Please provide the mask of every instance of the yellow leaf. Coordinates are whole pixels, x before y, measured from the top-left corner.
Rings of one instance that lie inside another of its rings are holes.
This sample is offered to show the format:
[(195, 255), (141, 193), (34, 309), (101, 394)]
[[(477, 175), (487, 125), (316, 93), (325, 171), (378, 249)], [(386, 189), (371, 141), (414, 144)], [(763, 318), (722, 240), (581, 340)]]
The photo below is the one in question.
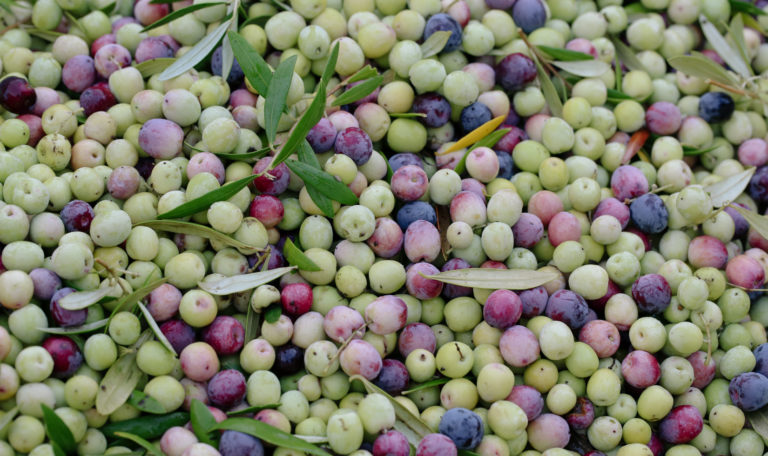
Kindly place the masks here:
[(490, 120), (472, 131), (448, 148), (440, 152), (439, 155), (444, 155), (470, 146), (477, 142), (498, 128), (507, 116), (503, 115)]

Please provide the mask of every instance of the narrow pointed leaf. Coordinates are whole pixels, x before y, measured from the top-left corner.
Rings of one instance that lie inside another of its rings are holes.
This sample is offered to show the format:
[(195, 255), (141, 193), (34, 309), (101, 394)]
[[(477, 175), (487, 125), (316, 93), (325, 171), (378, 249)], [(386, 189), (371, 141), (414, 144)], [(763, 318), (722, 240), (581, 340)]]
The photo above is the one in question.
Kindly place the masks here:
[(190, 408), (190, 420), (194, 434), (201, 442), (213, 445), (213, 442), (209, 435), (209, 434), (216, 425), (216, 419), (206, 405), (197, 399), (193, 399)]
[(683, 55), (671, 57), (668, 60), (669, 65), (687, 75), (715, 81), (722, 84), (731, 85), (736, 82), (726, 69), (719, 64), (713, 61), (702, 54), (694, 53), (688, 57)]
[(186, 217), (208, 209), (213, 203), (226, 200), (232, 197), (258, 177), (256, 175), (252, 175), (226, 184), (197, 198), (190, 200), (171, 210), (158, 215), (157, 219), (164, 220)]
[(539, 82), (541, 90), (550, 111), (554, 115), (560, 117), (563, 109), (562, 102), (553, 83), (552, 82), (548, 74), (535, 55), (533, 59), (537, 70), (537, 78)]
[(382, 76), (375, 76), (357, 85), (350, 88), (334, 100), (332, 104), (334, 106), (340, 106), (353, 103), (354, 102), (364, 98), (374, 92), (381, 85), (383, 80)]
[(445, 271), (435, 275), (424, 276), (428, 278), (450, 284), (474, 288), (519, 290), (524, 290), (540, 286), (559, 277), (557, 273), (550, 271), (544, 271), (513, 269), (505, 269), (470, 268), (458, 270)]
[(121, 297), (107, 320), (107, 324), (115, 314), (121, 311), (130, 309), (142, 299), (151, 293), (154, 289), (167, 282), (167, 278), (161, 278), (138, 289), (128, 295)]
[(70, 24), (76, 27), (81, 30), (84, 34), (85, 33), (85, 29), (81, 24), (77, 18), (70, 12), (65, 10), (64, 14)]
[(231, 410), (227, 412), (227, 416), (234, 416), (253, 413), (256, 413), (262, 410), (271, 409), (276, 409), (282, 405), (279, 403), (272, 403), (274, 404), (269, 404), (261, 406), (254, 406), (241, 409), (237, 410)]
[(314, 186), (306, 186), (307, 191), (311, 199), (318, 207), (321, 211), (326, 217), (333, 218), (335, 213), (333, 205), (332, 200), (322, 193)]
[(157, 58), (149, 60), (136, 64), (135, 67), (141, 74), (143, 78), (148, 78), (154, 75), (163, 71), (176, 61), (176, 58), (165, 57), (167, 58)]
[(135, 224), (135, 226), (146, 226), (157, 230), (176, 233), (194, 235), (217, 241), (228, 246), (233, 247), (254, 253), (262, 249), (247, 244), (230, 236), (205, 226), (193, 223), (174, 220), (151, 220)]
[(751, 2), (749, 2), (738, 0), (730, 0), (730, 4), (732, 12), (737, 12), (746, 13), (747, 15), (758, 16), (768, 14), (760, 8), (756, 6)]
[(740, 196), (749, 183), (755, 171), (753, 167), (742, 172), (729, 177), (708, 186), (703, 189), (710, 194), (712, 200), (713, 206), (717, 208), (728, 204)]
[(421, 113), (407, 112), (405, 113), (390, 113), (390, 117), (397, 118), (425, 118), (427, 114)]
[(213, 430), (233, 430), (249, 434), (275, 446), (291, 449), (318, 456), (332, 456), (328, 452), (312, 444), (274, 427), (260, 421), (249, 418), (229, 418), (217, 424)]
[(253, 151), (240, 154), (234, 153), (220, 153), (214, 154), (220, 157), (229, 160), (237, 161), (241, 161), (261, 158), (267, 155), (271, 149), (269, 147), (266, 147)]
[(612, 89), (607, 89), (607, 98), (610, 100), (629, 100), (633, 99), (631, 96), (624, 93), (618, 90)]
[(51, 441), (56, 443), (65, 453), (70, 454), (76, 451), (77, 447), (77, 444), (69, 428), (59, 416), (50, 408), (46, 404), (41, 404), (43, 415), (43, 419), (45, 427), (46, 433)]
[(387, 181), (391, 181), (392, 176), (393, 174), (393, 170), (389, 161), (387, 157), (383, 151), (377, 151), (383, 158), (386, 164), (387, 168), (387, 173), (386, 178), (387, 176)]
[(422, 59), (425, 59), (438, 54), (443, 50), (449, 39), (452, 32), (448, 31), (436, 31), (425, 40), (421, 45)]
[(632, 49), (622, 41), (616, 37), (611, 37), (611, 40), (614, 45), (619, 60), (631, 70), (636, 70), (648, 72), (644, 65), (637, 57)]
[(593, 61), (595, 57), (581, 52), (547, 46), (538, 45), (537, 48), (550, 56), (552, 59), (560, 61)]
[(182, 74), (193, 68), (210, 54), (225, 34), (230, 25), (230, 20), (225, 20), (214, 31), (208, 34), (198, 42), (195, 46), (174, 62), (157, 77), (161, 81), (169, 80)]
[(616, 89), (619, 91), (623, 90), (622, 85), (623, 73), (621, 63), (619, 62), (619, 58), (617, 54), (615, 54), (614, 57), (615, 84)]
[(178, 10), (172, 12), (151, 24), (143, 28), (141, 32), (146, 32), (161, 26), (195, 11), (219, 5), (226, 5), (228, 2), (218, 1), (220, 2), (201, 3), (193, 4)]
[(754, 75), (751, 66), (751, 60), (749, 57), (747, 48), (744, 37), (744, 23), (740, 14), (735, 14), (731, 22), (729, 28), (731, 39), (736, 47), (738, 54), (745, 65), (749, 72), (750, 76)]
[(27, 32), (31, 35), (36, 36), (46, 41), (53, 42), (61, 36), (65, 34), (62, 33), (48, 30), (32, 29), (28, 29)]
[(118, 437), (131, 441), (145, 449), (147, 453), (153, 456), (164, 456), (164, 453), (153, 444), (141, 437), (134, 434), (129, 433), (125, 432), (117, 432), (114, 434)]
[(511, 130), (510, 128), (507, 128), (494, 131), (476, 143), (466, 151), (454, 169), (458, 174), (462, 174), (466, 168), (466, 160), (470, 152), (477, 147), (487, 147), (491, 148)]
[(412, 413), (383, 390), (365, 378), (359, 375), (354, 375), (350, 377), (350, 381), (360, 381), (368, 393), (377, 393), (383, 395), (389, 399), (394, 408), (397, 421), (401, 422), (406, 428), (421, 438), (433, 432), (420, 418)]
[(251, 305), (248, 305), (246, 317), (245, 334), (245, 340), (248, 341), (255, 339), (257, 335), (257, 328), (259, 327), (260, 313), (256, 312)]
[(685, 156), (695, 156), (702, 155), (706, 153), (710, 152), (719, 148), (721, 146), (712, 146), (707, 148), (701, 149), (696, 148), (691, 146), (683, 145), (683, 151)]
[[(234, 63), (234, 54), (229, 40), (225, 39), (222, 42), (222, 71), (221, 77), (226, 81), (231, 71), (232, 67)], [(232, 23), (230, 29), (234, 28), (236, 29), (237, 20), (235, 19)], [(237, 9), (233, 14), (237, 15)]]
[(6, 427), (11, 423), (18, 413), (18, 407), (14, 407), (0, 416), (0, 435), (4, 431)]
[(286, 105), (286, 98), (291, 85), (295, 64), (298, 56), (292, 56), (280, 64), (275, 71), (269, 84), (265, 106), (265, 129), (268, 140), (270, 144), (274, 143), (279, 121)]
[(269, 306), (264, 313), (265, 321), (268, 323), (273, 323), (277, 322), (282, 314), (282, 309), (280, 304), (274, 304)]
[(506, 116), (502, 115), (490, 120), (469, 133), (460, 139), (455, 143), (440, 153), (440, 155), (444, 155), (453, 152), (469, 147), (484, 138), (496, 129), (505, 120)]
[(47, 334), (70, 335), (74, 335), (86, 333), (105, 327), (110, 319), (103, 319), (97, 321), (77, 326), (67, 327), (39, 327), (36, 329)]
[(442, 385), (446, 383), (452, 379), (445, 377), (441, 377), (431, 380), (415, 385), (408, 389), (403, 391), (402, 394), (406, 395), (426, 389)]
[(221, 279), (205, 280), (198, 283), (198, 286), (209, 293), (216, 295), (227, 295), (253, 289), (259, 286), (270, 282), (297, 268), (292, 266), (273, 269), (268, 271), (245, 274), (238, 275)]
[(597, 60), (586, 61), (585, 59), (580, 61), (553, 61), (551, 64), (561, 69), (578, 76), (585, 77), (597, 77), (610, 70), (610, 65), (604, 62)]
[(154, 414), (165, 414), (167, 412), (160, 402), (154, 398), (138, 390), (134, 390), (130, 396), (127, 402), (134, 407), (143, 412)]
[(283, 254), (290, 265), (295, 266), (300, 270), (309, 271), (321, 271), (322, 269), (308, 257), (288, 238), (285, 243), (283, 249)]
[(768, 411), (765, 407), (757, 411), (752, 412), (747, 415), (749, 422), (753, 430), (759, 434), (763, 439), (768, 440)]
[(72, 311), (84, 309), (100, 301), (115, 291), (115, 287), (119, 288), (116, 283), (114, 286), (99, 288), (95, 290), (74, 292), (65, 296), (59, 300), (59, 304), (63, 309)]
[(175, 356), (177, 354), (173, 347), (167, 339), (146, 307), (141, 302), (137, 303), (137, 304), (149, 326), (152, 330), (155, 336), (160, 343)]
[(305, 185), (315, 187), (319, 192), (332, 199), (346, 205), (352, 205), (357, 204), (358, 200), (357, 196), (345, 185), (326, 172), (301, 162), (290, 160), (286, 162), (290, 169), (302, 179)]
[(96, 399), (96, 408), (99, 413), (103, 415), (109, 415), (125, 403), (133, 392), (143, 375), (143, 373), (136, 364), (136, 353), (132, 352), (121, 356), (109, 369), (101, 380)]
[(305, 139), (299, 146), (297, 152), (298, 158), (301, 162), (311, 166), (319, 169), (321, 168), (317, 157), (309, 143)]
[(165, 431), (170, 428), (176, 426), (182, 426), (189, 421), (190, 417), (189, 413), (181, 411), (163, 415), (146, 415), (133, 419), (105, 424), (100, 430), (107, 438), (111, 440), (117, 437), (116, 433), (121, 432), (125, 432), (134, 434), (146, 439), (153, 439), (160, 438)]
[(768, 239), (768, 217), (763, 216), (756, 213), (752, 211), (741, 207), (736, 205), (731, 205), (731, 207), (741, 214), (751, 227), (755, 229), (761, 236)]
[(260, 54), (240, 35), (237, 32), (229, 31), (228, 36), (234, 55), (241, 67), (245, 76), (253, 88), (262, 96), (266, 96), (268, 92), (268, 88), (272, 77), (272, 70)]
[(731, 46), (717, 29), (715, 25), (710, 22), (703, 14), (699, 18), (699, 22), (701, 29), (707, 40), (712, 47), (728, 65), (732, 69), (738, 74), (745, 78), (751, 77), (751, 71), (748, 65), (742, 59), (739, 53)]
[(371, 66), (367, 65), (359, 70), (350, 77), (347, 81), (348, 84), (364, 80), (378, 75), (378, 71)]

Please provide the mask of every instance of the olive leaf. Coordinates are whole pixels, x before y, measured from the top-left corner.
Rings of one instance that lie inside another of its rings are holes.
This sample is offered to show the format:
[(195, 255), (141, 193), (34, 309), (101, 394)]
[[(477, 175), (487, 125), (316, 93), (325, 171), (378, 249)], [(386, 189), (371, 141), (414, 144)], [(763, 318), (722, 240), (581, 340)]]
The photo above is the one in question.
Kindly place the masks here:
[[(320, 192), (313, 186), (306, 186), (307, 192), (312, 200), (327, 217), (332, 218), (334, 214), (334, 210), (332, 200)], [(312, 148), (306, 140), (303, 140), (299, 146), (297, 152), (299, 161), (317, 169), (322, 169), (316, 155)]]
[(251, 175), (226, 184), (201, 196), (188, 201), (168, 211), (158, 215), (156, 219), (163, 220), (186, 217), (207, 209), (215, 202), (225, 201), (232, 197), (258, 177), (257, 175)]
[(471, 151), (478, 147), (487, 147), (491, 148), (509, 132), (512, 128), (507, 128), (494, 131), (476, 143), (464, 153), (461, 159), (457, 164), (453, 170), (459, 174), (462, 174), (465, 170), (467, 157)]
[(0, 434), (1, 436), (6, 426), (11, 423), (18, 413), (18, 407), (14, 407), (0, 416)]
[(195, 11), (219, 5), (227, 5), (227, 2), (219, 1), (217, 2), (210, 2), (193, 4), (170, 13), (151, 24), (144, 27), (140, 32), (146, 32), (171, 22)]
[(115, 434), (116, 436), (133, 442), (145, 449), (150, 454), (153, 456), (164, 456), (164, 453), (153, 444), (141, 437), (134, 434), (129, 433), (125, 432), (116, 432)]
[(752, 75), (750, 67), (742, 59), (738, 51), (734, 50), (718, 30), (715, 25), (710, 22), (704, 15), (700, 15), (699, 20), (700, 27), (708, 42), (712, 47), (728, 65), (731, 68), (738, 74), (744, 78), (748, 78)]
[(597, 77), (610, 70), (610, 65), (604, 62), (597, 60), (586, 61), (585, 59), (580, 61), (555, 61), (551, 62), (552, 65), (575, 75), (583, 77)]
[(231, 410), (225, 413), (229, 416), (234, 416), (248, 414), (252, 413), (256, 413), (262, 410), (269, 409), (276, 409), (281, 406), (281, 403), (275, 403), (259, 406), (254, 406), (248, 407), (241, 409), (235, 410)]
[(268, 88), (272, 77), (272, 69), (258, 52), (240, 35), (237, 32), (229, 30), (228, 37), (234, 56), (240, 65), (245, 77), (254, 89), (262, 96), (266, 96), (268, 92)]
[(166, 58), (156, 58), (144, 61), (135, 65), (135, 67), (141, 74), (144, 79), (148, 78), (154, 75), (163, 71), (176, 61), (176, 58), (164, 57)]
[(421, 45), (422, 59), (426, 59), (432, 56), (439, 54), (444, 48), (450, 38), (452, 32), (448, 31), (436, 31), (425, 40)]
[(64, 15), (69, 23), (79, 29), (82, 33), (86, 33), (85, 29), (75, 16), (70, 12), (65, 10)]
[(77, 326), (67, 327), (38, 327), (37, 330), (50, 334), (65, 335), (75, 335), (90, 332), (106, 326), (109, 320), (108, 318)]
[(485, 123), (473, 130), (449, 147), (439, 153), (439, 155), (445, 155), (468, 147), (476, 143), (494, 131), (504, 121), (506, 117), (505, 115), (501, 115)]
[(731, 85), (738, 82), (727, 70), (717, 63), (700, 53), (692, 52), (691, 56), (685, 55), (670, 57), (667, 61), (669, 65), (687, 75), (715, 81), (722, 84)]
[(450, 284), (474, 288), (520, 290), (535, 288), (558, 278), (560, 274), (547, 270), (503, 269), (472, 268), (446, 271), (433, 275), (421, 275), (426, 278)]
[(537, 45), (537, 48), (545, 53), (553, 59), (560, 61), (593, 61), (595, 57), (581, 52), (547, 46), (541, 45)]
[(407, 390), (405, 390), (401, 393), (404, 395), (412, 394), (412, 393), (438, 386), (442, 385), (446, 383), (452, 379), (445, 377), (441, 377), (435, 379), (424, 382), (413, 386)]
[(753, 228), (764, 238), (768, 239), (768, 218), (760, 215), (750, 210), (741, 207), (737, 205), (728, 206), (734, 209), (741, 214), (748, 223)]
[(765, 407), (759, 410), (747, 414), (748, 420), (753, 430), (757, 433), (764, 439), (768, 439), (768, 411)]
[(182, 74), (193, 68), (210, 54), (227, 31), (230, 25), (231, 18), (228, 20), (224, 20), (213, 32), (209, 33), (203, 38), (191, 49), (165, 69), (158, 77), (158, 80), (163, 81), (169, 80)]
[(422, 113), (410, 112), (407, 112), (403, 113), (389, 113), (390, 117), (397, 118), (426, 118), (426, 114)]
[(290, 238), (287, 238), (283, 248), (283, 254), (290, 265), (295, 266), (300, 270), (309, 271), (321, 271), (322, 269), (308, 257), (292, 242)]
[(348, 187), (326, 172), (307, 164), (289, 159), (286, 164), (293, 172), (301, 178), (307, 187), (314, 187), (317, 191), (334, 200), (346, 205), (353, 205), (358, 203), (358, 198)]
[(264, 317), (266, 322), (271, 324), (277, 322), (282, 314), (282, 308), (280, 304), (270, 305), (264, 313)]
[(258, 272), (227, 277), (219, 279), (205, 279), (197, 284), (199, 287), (209, 293), (215, 295), (227, 295), (253, 289), (259, 286), (270, 282), (297, 268), (294, 266), (278, 268), (262, 272)]
[(746, 44), (744, 38), (744, 23), (741, 15), (737, 14), (733, 18), (730, 24), (729, 29), (730, 37), (737, 49), (739, 55), (749, 71), (750, 76), (754, 75), (750, 64), (751, 60), (749, 56)]
[(215, 425), (212, 430), (232, 430), (249, 434), (275, 446), (281, 447), (319, 456), (331, 456), (329, 453), (311, 443), (307, 442), (281, 430), (263, 422), (249, 418), (236, 418), (229, 418)]
[(96, 398), (96, 408), (99, 413), (103, 415), (108, 415), (116, 410), (126, 402), (143, 376), (143, 373), (136, 364), (136, 352), (131, 352), (121, 356), (109, 369), (101, 380), (98, 392)]
[(228, 246), (236, 248), (250, 253), (254, 253), (262, 250), (262, 249), (249, 245), (230, 236), (203, 225), (175, 220), (151, 220), (137, 223), (133, 226), (146, 226), (159, 231), (164, 231), (182, 234), (196, 235), (207, 239), (216, 241)]
[(127, 402), (134, 407), (143, 412), (154, 414), (164, 414), (166, 411), (162, 404), (154, 398), (145, 394), (144, 392), (135, 389), (131, 394)]
[(266, 98), (264, 112), (266, 136), (270, 144), (273, 144), (275, 139), (279, 122), (286, 106), (286, 100), (292, 82), (295, 65), (298, 57), (294, 55), (279, 64), (270, 81)]
[(618, 90), (612, 89), (606, 89), (607, 99), (611, 101), (615, 101), (632, 100), (633, 98), (629, 95), (622, 92)]
[(177, 355), (176, 351), (167, 339), (162, 331), (159, 327), (149, 311), (140, 301), (137, 304), (149, 326), (155, 335), (155, 336), (162, 345), (173, 354)]
[(107, 320), (107, 324), (109, 323), (116, 313), (131, 308), (142, 299), (154, 290), (154, 289), (167, 282), (167, 278), (161, 278), (132, 292), (128, 295), (126, 295), (119, 299), (112, 312)]
[(213, 441), (210, 437), (209, 434), (216, 424), (216, 420), (212, 413), (207, 406), (197, 399), (192, 399), (190, 410), (190, 420), (193, 431), (198, 440), (204, 443), (215, 446)]
[(684, 156), (695, 156), (702, 155), (715, 150), (721, 147), (717, 145), (702, 149), (700, 149), (690, 146), (686, 145), (682, 145)]
[(703, 189), (710, 194), (710, 196), (714, 207), (716, 208), (724, 206), (735, 200), (742, 193), (749, 183), (755, 171), (754, 166), (742, 172), (734, 175), (733, 175), (713, 184), (709, 185)]
[(120, 290), (119, 285), (115, 284), (107, 287), (101, 287), (95, 290), (73, 292), (61, 298), (58, 302), (59, 306), (66, 310), (72, 311), (84, 309), (92, 305), (97, 303), (115, 291), (116, 290)]
[(64, 35), (64, 33), (57, 32), (49, 30), (33, 29), (26, 29), (27, 33), (31, 35), (36, 36), (46, 41), (53, 42), (59, 37)]
[(70, 429), (65, 423), (51, 408), (44, 404), (39, 405), (42, 410), (45, 429), (47, 435), (51, 442), (57, 444), (65, 454), (70, 454), (77, 450), (77, 444)]
[(113, 439), (117, 437), (117, 433), (130, 433), (145, 439), (155, 439), (161, 437), (166, 430), (175, 426), (181, 426), (188, 422), (190, 418), (189, 414), (185, 412), (175, 412), (163, 415), (145, 415), (137, 418), (105, 424), (100, 430), (108, 439)]
[(366, 65), (366, 66), (359, 70), (347, 79), (346, 83), (348, 84), (364, 80), (378, 75), (378, 71), (370, 65)]
[(265, 156), (270, 152), (271, 148), (267, 147), (262, 148), (254, 151), (243, 153), (216, 153), (217, 156), (224, 159), (238, 161), (243, 161), (252, 159), (257, 158), (261, 158)]
[(316, 155), (310, 144), (305, 139), (300, 145), (297, 151), (298, 158), (301, 162), (316, 168), (320, 169), (321, 167)]
[(535, 64), (537, 72), (537, 76), (543, 96), (551, 113), (558, 117), (561, 117), (563, 107), (562, 102), (553, 83), (548, 74), (537, 57), (533, 54), (532, 58)]
[(730, 0), (731, 11), (745, 13), (748, 15), (756, 16), (765, 15), (768, 14), (760, 8), (756, 6), (751, 2), (742, 1), (738, 0)]
[(374, 92), (377, 88), (381, 86), (384, 77), (377, 75), (357, 85), (350, 88), (337, 97), (333, 102), (331, 106), (340, 106), (353, 103), (364, 98)]
[(631, 70), (636, 70), (648, 72), (647, 68), (644, 65), (637, 57), (630, 47), (613, 35), (610, 40), (613, 43), (617, 56), (621, 62)]

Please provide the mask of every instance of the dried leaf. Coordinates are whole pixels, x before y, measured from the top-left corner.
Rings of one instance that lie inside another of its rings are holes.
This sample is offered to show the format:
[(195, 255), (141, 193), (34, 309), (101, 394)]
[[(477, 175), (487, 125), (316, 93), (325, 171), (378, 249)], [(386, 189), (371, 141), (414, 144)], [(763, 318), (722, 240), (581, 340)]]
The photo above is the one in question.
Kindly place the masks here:
[(230, 25), (230, 20), (223, 21), (213, 32), (208, 34), (198, 42), (195, 46), (174, 62), (158, 76), (158, 80), (163, 81), (171, 79), (180, 75), (195, 67), (200, 62), (213, 50), (227, 31)]
[(322, 269), (308, 257), (288, 238), (285, 243), (283, 249), (283, 253), (287, 262), (292, 266), (296, 266), (299, 270), (310, 271), (321, 271)]
[(738, 52), (731, 47), (721, 33), (717, 29), (704, 15), (700, 15), (699, 21), (702, 32), (705, 36), (707, 41), (712, 47), (728, 65), (732, 69), (738, 74), (744, 78), (748, 78), (752, 76), (750, 67), (743, 60)]
[(274, 280), (295, 269), (295, 266), (289, 266), (270, 270), (263, 272), (244, 274), (218, 279), (207, 279), (198, 283), (198, 286), (209, 293), (216, 295), (227, 295), (253, 289), (261, 285), (266, 284)]
[(107, 287), (101, 287), (95, 290), (85, 291), (79, 291), (68, 294), (59, 300), (59, 306), (66, 310), (72, 311), (84, 309), (92, 305), (97, 303), (115, 291), (116, 288), (119, 289), (119, 285), (115, 284), (113, 286)]
[(438, 54), (442, 51), (450, 38), (452, 32), (448, 31), (436, 31), (425, 40), (421, 45), (422, 59), (425, 59)]
[(332, 456), (328, 452), (314, 445), (263, 422), (249, 418), (229, 418), (217, 424), (213, 429), (216, 430), (233, 430), (245, 433), (253, 436), (273, 445), (319, 456)]
[(585, 59), (580, 61), (553, 61), (551, 64), (561, 69), (578, 76), (585, 77), (598, 77), (610, 70), (610, 65), (604, 62), (597, 60), (586, 61)]
[(116, 432), (115, 434), (116, 436), (133, 442), (145, 449), (150, 454), (153, 456), (164, 456), (164, 453), (153, 444), (141, 437), (134, 434), (129, 433), (125, 432)]
[(136, 364), (136, 352), (131, 352), (120, 357), (109, 369), (101, 380), (96, 399), (96, 408), (99, 413), (103, 415), (108, 415), (116, 410), (126, 402), (143, 376), (143, 373)]
[(542, 271), (518, 269), (506, 269), (468, 268), (441, 272), (435, 275), (423, 276), (427, 278), (450, 284), (474, 288), (520, 290), (527, 290), (544, 284), (560, 277), (557, 273), (550, 271)]
[(184, 234), (194, 235), (219, 242), (228, 246), (233, 247), (251, 253), (255, 253), (262, 250), (262, 249), (249, 245), (232, 237), (206, 226), (193, 223), (174, 220), (151, 220), (135, 224), (135, 226), (146, 226), (156, 230)]
[(615, 36), (611, 36), (611, 40), (614, 45), (618, 59), (631, 70), (636, 70), (648, 72), (647, 68), (644, 65), (637, 57), (630, 47), (628, 46)]
[(457, 151), (470, 146), (481, 140), (495, 130), (505, 120), (506, 116), (502, 115), (490, 120), (472, 131), (460, 139), (454, 144), (443, 151), (440, 152), (440, 155), (445, 155), (449, 153)]
[(740, 196), (749, 183), (755, 171), (754, 166), (742, 172), (729, 177), (708, 186), (703, 189), (710, 194), (714, 208), (724, 206), (735, 200)]
[(154, 75), (163, 71), (176, 61), (176, 58), (166, 57), (168, 58), (158, 58), (147, 60), (143, 62), (136, 64), (135, 67), (141, 74), (144, 79), (148, 78)]
[(137, 304), (149, 326), (152, 330), (159, 342), (168, 350), (173, 354), (177, 355), (173, 347), (167, 339), (146, 307), (141, 302), (137, 303)]

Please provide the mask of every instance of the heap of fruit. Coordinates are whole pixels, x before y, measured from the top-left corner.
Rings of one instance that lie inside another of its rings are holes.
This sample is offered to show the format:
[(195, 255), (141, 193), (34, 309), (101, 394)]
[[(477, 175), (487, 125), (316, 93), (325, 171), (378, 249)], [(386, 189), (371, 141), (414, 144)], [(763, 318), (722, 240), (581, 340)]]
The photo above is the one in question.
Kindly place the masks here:
[(763, 455), (768, 443), (768, 297), (763, 296), (768, 270), (768, 82), (768, 3), (737, 0), (440, 0), (298, 0), (249, 3), (238, 0), (0, 0), (0, 455), (323, 456), (333, 454), (364, 456)]

